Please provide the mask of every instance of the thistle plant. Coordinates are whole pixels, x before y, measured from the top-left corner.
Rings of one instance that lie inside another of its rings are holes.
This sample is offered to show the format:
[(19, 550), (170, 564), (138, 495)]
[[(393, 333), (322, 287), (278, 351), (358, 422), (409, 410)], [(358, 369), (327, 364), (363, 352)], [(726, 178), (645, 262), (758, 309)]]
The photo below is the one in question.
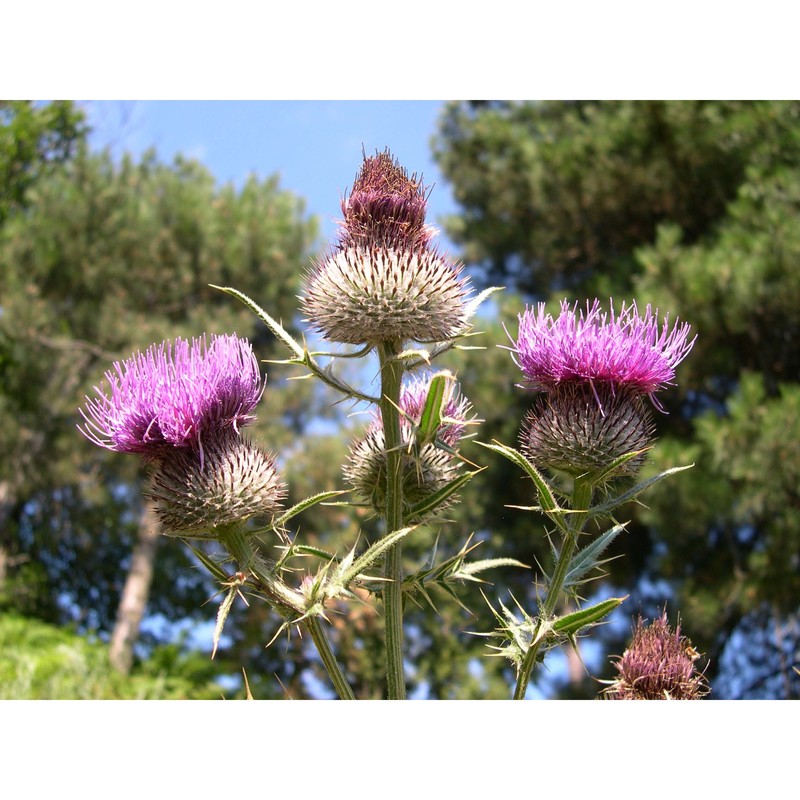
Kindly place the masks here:
[[(471, 560), (470, 535), (453, 555), (406, 575), (401, 545), (422, 523), (438, 527), (479, 470), (460, 450), (479, 422), (453, 373), (432, 366), (439, 354), (462, 347), (480, 303), (496, 289), (474, 295), (461, 266), (434, 247), (435, 229), (425, 222), (428, 191), (419, 178), (406, 172), (387, 151), (365, 158), (349, 194), (342, 201), (343, 218), (337, 240), (304, 276), (299, 305), (310, 331), (334, 346), (334, 352), (311, 352), (253, 300), (232, 287), (215, 287), (244, 303), (290, 353), (286, 363), (303, 369), (347, 399), (371, 405), (371, 422), (353, 444), (342, 470), (345, 490), (328, 489), (283, 510), (286, 489), (278, 469), (279, 459), (241, 434), (253, 420), (265, 386), (251, 344), (235, 336), (165, 342), (114, 366), (82, 410), (84, 435), (97, 446), (140, 456), (151, 470), (147, 499), (154, 501), (165, 535), (184, 539), (222, 589), (214, 648), (235, 598), (245, 592), (268, 603), (282, 620), (281, 630), (308, 630), (340, 698), (354, 698), (325, 630), (331, 608), (368, 593), (376, 595), (385, 620), (386, 695), (391, 699), (404, 699), (403, 599), (427, 599), (435, 588), (462, 604), (457, 587), (493, 568), (526, 566), (509, 558)], [(519, 316), (519, 332), (509, 349), (527, 387), (538, 395), (522, 423), (518, 450), (496, 442), (483, 445), (515, 463), (532, 479), (537, 511), (550, 518), (553, 567), (537, 578), (538, 608), (532, 613), (500, 604), (497, 629), (486, 633), (517, 668), (515, 698), (523, 698), (533, 670), (548, 649), (573, 642), (624, 600), (611, 597), (587, 608), (578, 591), (601, 567), (603, 552), (626, 526), (614, 522), (613, 511), (674, 470), (634, 483), (655, 435), (653, 410), (662, 411), (656, 395), (675, 380), (675, 369), (692, 347), (686, 323), (670, 324), (648, 305), (641, 315), (635, 304), (604, 310), (597, 299), (580, 311), (564, 302), (556, 319), (542, 305)], [(291, 520), (310, 506), (345, 494), (379, 521), (380, 539), (360, 550), (357, 542), (342, 556), (302, 543), (288, 531)], [(339, 376), (339, 360), (377, 358), (379, 385), (374, 395), (353, 387)], [(586, 526), (608, 518), (613, 524), (605, 533), (591, 537)], [(223, 557), (210, 556), (203, 540), (219, 543)], [(316, 570), (298, 568), (300, 558), (316, 563)], [(578, 609), (558, 614), (567, 599)]]
[[(533, 481), (539, 505), (530, 508), (546, 515), (554, 526), (549, 536), (554, 564), (541, 580), (539, 609), (532, 616), (520, 608), (521, 616), (503, 606), (495, 615), (499, 624), (493, 635), (503, 642), (495, 648), (513, 662), (518, 676), (514, 698), (523, 699), (533, 670), (548, 649), (574, 642), (576, 636), (609, 615), (625, 598), (611, 598), (589, 607), (583, 606), (580, 590), (602, 564), (602, 554), (625, 527), (617, 523), (582, 547), (580, 540), (588, 523), (613, 518), (613, 511), (677, 469), (669, 470), (632, 487), (624, 481), (635, 477), (655, 436), (647, 398), (655, 408), (662, 409), (655, 394), (674, 381), (676, 367), (693, 347), (688, 324), (662, 322), (649, 305), (641, 316), (635, 304), (603, 312), (598, 299), (581, 311), (563, 300), (559, 317), (553, 319), (543, 304), (520, 315), (518, 334), (510, 350), (524, 377), (524, 385), (540, 392), (521, 429), (520, 451), (497, 443), (488, 446), (518, 464)], [(579, 610), (558, 616), (557, 609), (569, 599)]]

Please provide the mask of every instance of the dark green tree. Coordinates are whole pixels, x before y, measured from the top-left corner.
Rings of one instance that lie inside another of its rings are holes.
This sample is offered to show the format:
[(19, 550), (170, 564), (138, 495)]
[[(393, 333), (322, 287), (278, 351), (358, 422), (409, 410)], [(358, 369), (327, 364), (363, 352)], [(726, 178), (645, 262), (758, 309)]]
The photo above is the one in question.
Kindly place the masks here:
[[(715, 697), (798, 697), (800, 686), (792, 668), (800, 659), (798, 493), (797, 417), (800, 325), (799, 241), (800, 104), (793, 102), (479, 102), (452, 104), (444, 110), (433, 149), (462, 209), (446, 226), (480, 284), (499, 283), (521, 291), (523, 299), (506, 321), (511, 332), (525, 301), (612, 297), (652, 304), (690, 321), (699, 336), (694, 350), (678, 372), (679, 387), (665, 395), (669, 415), (658, 415), (659, 441), (650, 470), (695, 461), (695, 469), (653, 489), (643, 507), (630, 507), (631, 527), (612, 552), (626, 556), (610, 565), (610, 580), (633, 593), (626, 607), (632, 617), (640, 608), (654, 618), (666, 602), (681, 615), (683, 629), (709, 658), (708, 675)], [(523, 562), (523, 539), (496, 511), (497, 494), (478, 512)], [(609, 651), (621, 653), (625, 625), (605, 631)], [(496, 479), (499, 487), (514, 480), (509, 473)], [(489, 409), (498, 406), (500, 393), (496, 388)]]
[(37, 105), (29, 101), (0, 101), (0, 226), (13, 211), (25, 207), (27, 191), (52, 167), (68, 160), (85, 137), (86, 129), (83, 113), (72, 102), (62, 101)]
[[(0, 531), (0, 596), (5, 605), (56, 623), (72, 622), (108, 636), (118, 623), (126, 573), (137, 571), (137, 552), (153, 575), (146, 615), (152, 620), (213, 619), (213, 606), (200, 607), (214, 590), (178, 542), (163, 543), (154, 559), (155, 535), (140, 494), (146, 477), (134, 459), (99, 450), (78, 434), (79, 406), (113, 361), (168, 337), (231, 332), (250, 337), (260, 359), (277, 354), (271, 337), (248, 311), (208, 284), (235, 285), (290, 322), (295, 315), (297, 282), (315, 244), (316, 224), (305, 217), (303, 201), (279, 187), (277, 178), (249, 179), (241, 189), (218, 185), (202, 166), (182, 158), (165, 165), (151, 152), (137, 162), (126, 156), (117, 164), (108, 153), (91, 153), (81, 140), (71, 149), (41, 132), (38, 156), (30, 154), (25, 167), (9, 167), (10, 173), (30, 176), (14, 197), (0, 231), (0, 429), (0, 500), (4, 512)], [(320, 405), (309, 384), (282, 381), (280, 368), (273, 368), (253, 435), (272, 450), (288, 450)], [(24, 163), (17, 153), (30, 150), (17, 139), (29, 128), (30, 107), (4, 106), (2, 164)], [(75, 110), (68, 105), (41, 114), (56, 133)], [(288, 461), (286, 472), (303, 471), (303, 458)], [(262, 631), (258, 641), (261, 650), (270, 633)], [(46, 166), (58, 156), (64, 163)]]

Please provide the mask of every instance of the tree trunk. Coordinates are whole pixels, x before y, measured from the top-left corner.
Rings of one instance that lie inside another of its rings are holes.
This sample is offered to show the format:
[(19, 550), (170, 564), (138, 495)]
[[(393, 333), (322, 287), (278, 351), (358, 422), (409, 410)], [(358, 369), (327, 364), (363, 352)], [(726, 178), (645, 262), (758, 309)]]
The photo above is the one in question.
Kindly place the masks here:
[(159, 523), (151, 504), (145, 501), (140, 518), (138, 539), (133, 551), (131, 563), (121, 597), (116, 621), (110, 643), (110, 660), (113, 667), (123, 674), (129, 674), (133, 661), (133, 647), (137, 638), (149, 595), (159, 534)]
[(9, 539), (6, 528), (7, 523), (10, 516), (11, 506), (10, 496), (11, 492), (8, 481), (0, 481), (0, 599), (4, 597), (11, 553), (9, 549)]

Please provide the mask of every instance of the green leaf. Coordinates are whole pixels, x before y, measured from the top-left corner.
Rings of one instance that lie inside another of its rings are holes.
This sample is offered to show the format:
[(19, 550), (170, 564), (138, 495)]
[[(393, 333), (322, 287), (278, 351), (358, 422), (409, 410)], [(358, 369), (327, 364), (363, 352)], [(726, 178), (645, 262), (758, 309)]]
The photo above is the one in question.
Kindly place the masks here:
[(416, 526), (412, 526), (395, 531), (387, 535), (372, 545), (357, 559), (348, 568), (341, 571), (339, 578), (343, 585), (346, 586), (387, 550), (410, 533)]
[(410, 508), (406, 513), (409, 520), (419, 519), (436, 510), (442, 503), (459, 490), (473, 477), (486, 468), (482, 468), (471, 472), (463, 473), (445, 486)]
[(189, 548), (210, 573), (214, 577), (218, 580), (224, 582), (228, 581), (230, 576), (221, 566), (218, 562), (214, 560), (202, 551), (192, 545), (187, 541), (186, 543)]
[(225, 597), (220, 605), (217, 616), (216, 624), (213, 636), (212, 660), (214, 658), (217, 650), (220, 637), (226, 620), (229, 613), (238, 590), (238, 586), (231, 586)]
[(638, 484), (622, 494), (604, 503), (589, 509), (588, 513), (593, 516), (606, 514), (621, 505), (634, 499), (641, 493), (651, 486), (659, 482), (669, 476), (691, 468), (695, 465), (691, 464), (686, 466), (671, 468)]
[(488, 297), (497, 292), (501, 291), (506, 287), (489, 287), (470, 300), (465, 306), (465, 318), (468, 319), (472, 317), (477, 311), (480, 306)]
[(542, 509), (546, 514), (558, 514), (561, 510), (549, 485), (549, 484), (541, 473), (520, 453), (515, 449), (497, 442), (491, 444), (476, 442), (480, 445), (498, 453), (519, 466), (533, 481), (536, 486)]
[(319, 493), (303, 500), (286, 511), (279, 517), (272, 522), (270, 529), (282, 527), (288, 521), (303, 511), (317, 504), (334, 497), (347, 493), (345, 489), (337, 491), (330, 491)]
[(596, 623), (620, 605), (628, 596), (620, 598), (611, 598), (590, 607), (579, 610), (563, 616), (553, 621), (550, 626), (552, 630), (560, 634), (571, 636), (575, 635), (583, 627)]
[(569, 564), (564, 580), (564, 588), (576, 585), (584, 575), (593, 568), (604, 562), (598, 558), (611, 543), (626, 527), (627, 523), (616, 525), (594, 540), (587, 546), (575, 554)]
[(292, 548), (292, 554), (305, 555), (310, 555), (329, 562), (338, 560), (337, 556), (320, 548), (308, 545), (304, 545), (294, 544)]
[(238, 299), (243, 303), (261, 319), (279, 340), (291, 350), (298, 359), (304, 359), (306, 355), (306, 349), (295, 340), (284, 328), (256, 303), (245, 294), (231, 287), (225, 287), (209, 284), (213, 288), (218, 289)]
[(495, 558), (493, 559), (487, 559), (466, 563), (454, 574), (454, 577), (462, 577), (466, 579), (472, 579), (472, 576), (485, 570), (503, 566), (514, 566), (529, 569), (529, 566), (513, 558)]
[[(306, 347), (295, 340), (284, 328), (256, 303), (244, 294), (236, 289), (209, 284), (213, 288), (218, 289), (240, 300), (264, 322), (277, 338), (290, 349), (294, 356), (290, 361), (277, 363), (289, 363), (302, 365), (308, 368), (312, 374), (342, 393), (369, 402), (378, 402), (378, 399), (362, 393), (337, 377), (334, 373), (330, 364), (322, 367), (313, 359)], [(336, 357), (348, 357), (344, 355)], [(310, 376), (300, 376), (305, 378)]]
[(430, 384), (416, 433), (416, 442), (419, 448), (435, 441), (438, 432), (442, 424), (442, 414), (447, 386), (447, 380), (452, 378), (449, 373), (439, 373), (431, 378)]
[(616, 458), (606, 467), (596, 472), (591, 473), (590, 479), (593, 484), (600, 484), (604, 482), (607, 477), (615, 473), (625, 464), (648, 450), (648, 448), (643, 449), (630, 452)]

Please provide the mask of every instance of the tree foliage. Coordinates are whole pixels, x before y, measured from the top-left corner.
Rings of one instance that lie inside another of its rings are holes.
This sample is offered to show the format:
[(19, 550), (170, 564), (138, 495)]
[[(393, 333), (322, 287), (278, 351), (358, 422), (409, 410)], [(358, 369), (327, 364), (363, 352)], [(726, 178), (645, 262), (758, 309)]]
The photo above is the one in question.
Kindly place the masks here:
[[(112, 625), (130, 550), (136, 535), (144, 476), (132, 459), (114, 457), (85, 442), (76, 429), (79, 407), (91, 385), (100, 383), (111, 362), (163, 339), (234, 331), (253, 340), (260, 358), (273, 354), (271, 338), (249, 313), (207, 284), (235, 284), (255, 295), (290, 322), (295, 312), (295, 284), (315, 245), (316, 223), (305, 216), (303, 201), (280, 187), (277, 178), (249, 178), (242, 187), (220, 186), (200, 164), (181, 158), (164, 165), (152, 151), (138, 161), (126, 156), (118, 163), (107, 152), (91, 153), (83, 140), (59, 148), (63, 116), (78, 112), (67, 106), (43, 113), (38, 160), (27, 172), (23, 206), (17, 201), (0, 230), (0, 446), (5, 456), (0, 462), (0, 548), (5, 553), (0, 588), (3, 605), (55, 622), (75, 621), (82, 629), (106, 634)], [(207, 618), (209, 586), (178, 542), (160, 547), (148, 616), (174, 622), (189, 616)], [(276, 449), (286, 444), (308, 420), (300, 411), (317, 405), (307, 385), (292, 383), (281, 389), (280, 370), (272, 370), (254, 436)], [(2, 163), (20, 160), (30, 108), (14, 106), (2, 120)], [(44, 170), (50, 151), (65, 158)]]

